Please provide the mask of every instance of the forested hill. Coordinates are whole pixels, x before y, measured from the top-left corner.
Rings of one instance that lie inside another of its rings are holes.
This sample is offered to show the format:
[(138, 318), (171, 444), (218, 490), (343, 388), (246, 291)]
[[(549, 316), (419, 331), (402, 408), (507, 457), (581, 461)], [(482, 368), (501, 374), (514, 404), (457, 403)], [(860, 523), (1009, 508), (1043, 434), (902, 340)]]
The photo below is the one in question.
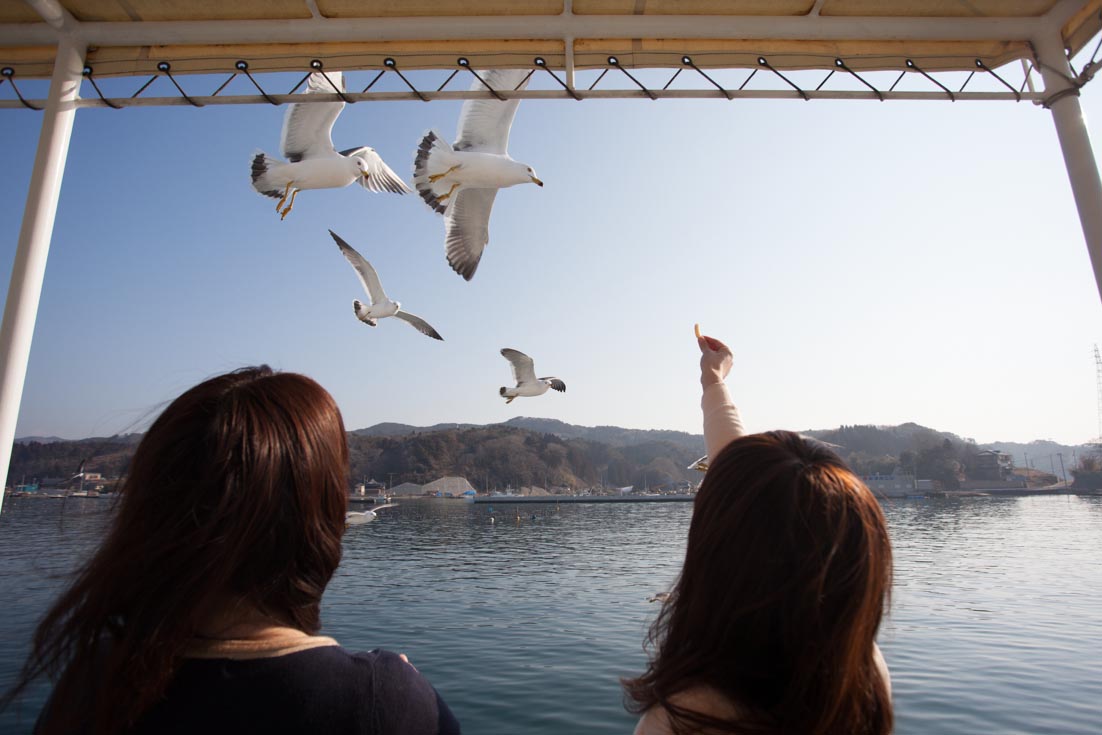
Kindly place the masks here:
[(826, 442), (844, 447), (851, 452), (860, 452), (872, 455), (884, 455), (899, 456), (902, 452), (940, 444), (947, 439), (955, 443), (966, 441), (955, 434), (935, 430), (913, 423), (906, 423), (896, 426), (852, 425), (825, 430), (812, 430), (805, 433)]
[(677, 431), (628, 429), (614, 426), (603, 426), (591, 427), (575, 425), (553, 419), (516, 417), (500, 424), (486, 425), (443, 423), (425, 427), (396, 423), (383, 423), (352, 431), (355, 436), (384, 436), (397, 437), (417, 433), (425, 433), (459, 429), (505, 427), (525, 429), (534, 432), (554, 435), (564, 439), (583, 439), (619, 447), (664, 441), (702, 454), (704, 450), (703, 435)]
[(423, 431), (401, 436), (364, 436), (352, 433), (349, 438), (353, 477), (360, 479), (366, 477), (393, 484), (405, 482), (425, 483), (446, 475), (465, 476), (477, 489), (531, 486), (567, 486), (576, 488), (598, 486), (656, 486), (681, 480), (700, 481), (700, 473), (686, 468), (704, 452), (702, 446), (690, 449), (665, 441), (651, 441), (622, 446), (537, 432), (506, 425), (492, 425), (481, 427)]
[(85, 470), (113, 478), (125, 474), (141, 434), (128, 434), (123, 436), (101, 437), (71, 441), (50, 437), (48, 442), (37, 441), (33, 438), (20, 438), (14, 443), (7, 484), (12, 485), (23, 482), (24, 478), (29, 482), (49, 478), (69, 478), (79, 471), (81, 462), (87, 460)]
[[(510, 486), (655, 486), (679, 480), (699, 481), (700, 474), (684, 468), (704, 453), (703, 437), (685, 432), (578, 426), (550, 419), (518, 417), (501, 424), (481, 425), (448, 423), (425, 427), (388, 423), (350, 432), (351, 480), (374, 479), (391, 484), (427, 482), (446, 475), (466, 476), (478, 489)], [(1086, 446), (1071, 447), (1044, 441), (1021, 444), (978, 445), (957, 435), (909, 423), (893, 427), (860, 425), (805, 432), (833, 445), (858, 474), (889, 473), (898, 468), (950, 484), (966, 477), (977, 453), (988, 447), (1012, 453), (1018, 466), (1023, 466), (1026, 452), (1032, 466), (1046, 470), (1059, 465), (1060, 452), (1069, 472), (1075, 456), (1082, 457), (1091, 450)], [(28, 437), (15, 442), (8, 485), (27, 479), (70, 477), (87, 458), (86, 470), (114, 478), (125, 472), (139, 435), (66, 441), (48, 437), (48, 443)]]
[(946, 489), (955, 489), (961, 481), (972, 479), (988, 479), (979, 456), (983, 450), (990, 449), (1012, 455), (1015, 469), (1022, 469), (1032, 482), (1045, 484), (1055, 482), (1067, 471), (1070, 475), (1080, 460), (1089, 458), (1102, 465), (1102, 459), (1095, 448), (1087, 445), (1068, 446), (1045, 440), (1025, 444), (1000, 442), (981, 445), (952, 433), (938, 431), (912, 423), (891, 427), (865, 426), (844, 426), (832, 430), (807, 432), (822, 440), (839, 446), (839, 452), (855, 472), (864, 475), (901, 471), (908, 474), (915, 473), (920, 478), (940, 481)]
[[(479, 489), (512, 486), (620, 487), (630, 485), (653, 487), (683, 480), (698, 482), (701, 474), (686, 468), (703, 454), (703, 441), (690, 449), (664, 440), (640, 441), (627, 447), (582, 439), (566, 438), (507, 425), (458, 428), (451, 424), (446, 428), (416, 428), (391, 436), (366, 436), (355, 432), (348, 434), (351, 462), (350, 482), (373, 478), (393, 485), (408, 482), (423, 484), (450, 475), (464, 476)], [(85, 470), (113, 478), (125, 473), (134, 450), (136, 436), (42, 443), (31, 441), (15, 444), (7, 484), (46, 478), (72, 477), (83, 460), (87, 460)]]

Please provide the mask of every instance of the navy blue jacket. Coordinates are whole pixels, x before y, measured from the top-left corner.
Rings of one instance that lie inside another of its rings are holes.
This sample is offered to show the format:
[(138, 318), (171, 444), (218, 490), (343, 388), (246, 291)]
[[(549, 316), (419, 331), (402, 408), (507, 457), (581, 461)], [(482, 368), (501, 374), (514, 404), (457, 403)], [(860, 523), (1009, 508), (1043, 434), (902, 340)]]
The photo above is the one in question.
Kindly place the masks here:
[[(338, 735), (460, 735), (459, 723), (435, 690), (417, 670), (394, 653), (381, 650), (357, 654), (338, 646), (322, 646), (280, 656), (242, 660), (220, 659), (186, 659), (166, 692), (165, 698), (140, 718), (130, 735), (215, 735), (324, 733)], [(42, 716), (47, 718), (51, 709), (65, 705), (51, 701)], [(102, 693), (98, 696), (126, 696), (125, 692)]]

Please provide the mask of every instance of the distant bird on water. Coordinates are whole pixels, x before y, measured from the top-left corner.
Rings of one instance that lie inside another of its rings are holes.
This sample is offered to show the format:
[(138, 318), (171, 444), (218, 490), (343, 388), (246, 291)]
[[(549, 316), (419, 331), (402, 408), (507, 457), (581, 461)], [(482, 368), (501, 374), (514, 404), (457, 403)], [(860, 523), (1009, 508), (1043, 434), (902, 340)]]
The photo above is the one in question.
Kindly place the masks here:
[[(445, 217), (445, 250), (449, 265), (467, 281), (472, 279), (489, 238), (488, 229), (490, 214), (498, 189), (526, 183), (543, 184), (530, 166), (512, 159), (507, 152), (509, 134), (519, 102), (516, 98), (506, 101), (481, 99), (464, 101), (460, 116), (456, 143), (449, 145), (436, 131), (430, 131), (421, 141), (414, 161), (414, 184), (420, 195), (431, 208)], [(525, 88), (530, 71), (522, 70), (491, 70), (478, 73), (490, 88), (501, 92)], [(486, 91), (483, 83), (477, 79), (471, 85), (471, 91)]]
[(532, 397), (541, 395), (551, 389), (561, 392), (566, 392), (565, 382), (556, 377), (536, 378), (533, 359), (516, 349), (504, 348), (500, 352), (511, 364), (513, 375), (517, 385), (513, 388), (501, 387), (498, 394), (506, 399), (506, 404), (511, 403), (516, 397)]
[[(281, 151), (287, 162), (280, 161), (262, 152), (257, 152), (252, 161), (252, 184), (258, 193), (280, 200), (275, 207), (283, 220), (291, 211), (298, 192), (305, 189), (341, 188), (357, 181), (372, 192), (408, 193), (412, 190), (386, 165), (374, 149), (363, 146), (336, 152), (331, 139), (332, 126), (346, 104), (342, 101), (312, 103), (292, 103), (287, 110), (281, 136)], [(333, 94), (344, 91), (343, 72), (318, 72), (310, 74), (306, 94)]]
[(378, 320), (383, 318), (392, 317), (405, 321), (422, 333), (432, 338), (443, 341), (438, 332), (423, 319), (401, 309), (401, 303), (389, 299), (384, 291), (376, 271), (365, 258), (330, 229), (331, 235), (347, 260), (355, 270), (365, 290), (369, 295), (371, 303), (369, 307), (357, 299), (353, 301), (354, 312), (361, 321), (373, 327), (377, 326)]
[(360, 525), (368, 523), (377, 519), (377, 515), (376, 511), (387, 508), (395, 507), (399, 504), (385, 504), (376, 506), (372, 509), (366, 510), (361, 512), (353, 511), (346, 512), (346, 525)]

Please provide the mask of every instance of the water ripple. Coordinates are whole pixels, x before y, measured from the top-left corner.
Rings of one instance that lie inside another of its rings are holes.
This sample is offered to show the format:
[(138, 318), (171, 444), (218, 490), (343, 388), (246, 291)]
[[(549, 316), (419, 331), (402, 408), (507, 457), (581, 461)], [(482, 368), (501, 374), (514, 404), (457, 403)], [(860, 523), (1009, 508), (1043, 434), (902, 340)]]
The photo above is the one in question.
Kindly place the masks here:
[[(658, 607), (645, 599), (670, 587), (680, 568), (691, 510), (688, 504), (496, 506), (493, 524), (486, 506), (440, 501), (404, 501), (374, 523), (351, 528), (345, 536), (344, 558), (322, 606), (325, 632), (356, 649), (383, 647), (404, 652), (433, 681), (470, 733), (625, 733), (635, 720), (623, 710), (618, 677), (640, 673), (645, 662), (641, 641)], [(1102, 498), (1042, 497), (900, 501), (886, 506), (897, 559), (892, 613), (882, 632), (881, 643), (892, 672), (899, 734), (1038, 733), (1081, 735), (1102, 733), (1102, 615)], [(103, 500), (57, 501), (9, 499), (0, 518), (0, 598), (6, 600), (6, 624), (0, 631), (0, 686), (11, 685), (33, 626), (68, 572), (97, 542), (110, 509)], [(0, 714), (0, 732), (26, 732), (46, 692), (40, 686), (27, 696), (22, 719), (12, 712)]]

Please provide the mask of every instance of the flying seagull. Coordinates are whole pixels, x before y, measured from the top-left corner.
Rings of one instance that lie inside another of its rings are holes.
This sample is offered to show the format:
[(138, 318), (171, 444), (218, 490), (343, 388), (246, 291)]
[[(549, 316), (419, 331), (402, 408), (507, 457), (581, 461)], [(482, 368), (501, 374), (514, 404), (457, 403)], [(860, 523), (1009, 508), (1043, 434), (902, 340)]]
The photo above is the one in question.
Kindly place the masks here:
[(375, 506), (373, 509), (369, 509), (361, 512), (353, 511), (346, 512), (346, 526), (366, 524), (377, 519), (377, 515), (376, 511), (383, 509), (398, 506), (392, 503)]
[(561, 379), (554, 377), (536, 378), (533, 359), (523, 353), (511, 348), (503, 348), (500, 353), (511, 363), (513, 375), (517, 383), (514, 388), (500, 387), (499, 395), (506, 398), (506, 404), (510, 403), (517, 397), (531, 397), (541, 395), (551, 388), (560, 392), (566, 392), (566, 385)]
[[(358, 180), (363, 187), (374, 192), (408, 193), (412, 190), (387, 166), (373, 148), (362, 146), (337, 152), (334, 148), (331, 137), (332, 126), (346, 104), (342, 101), (312, 103), (292, 103), (286, 112), (281, 137), (281, 152), (288, 162), (282, 162), (262, 152), (255, 153), (252, 163), (252, 185), (258, 193), (278, 199), (276, 209), (284, 219), (291, 211), (298, 192), (305, 189), (340, 188)], [(310, 74), (306, 94), (333, 94), (344, 91), (343, 72), (319, 72)], [(291, 199), (283, 209), (289, 194)]]
[[(414, 184), (420, 195), (431, 208), (445, 217), (445, 248), (448, 264), (468, 282), (473, 277), (484, 249), (489, 240), (488, 229), (490, 213), (498, 189), (526, 183), (543, 184), (530, 166), (513, 160), (507, 153), (509, 133), (519, 103), (517, 99), (495, 100), (466, 100), (461, 110), (458, 127), (458, 140), (451, 146), (436, 131), (430, 131), (421, 141), (414, 161)], [(478, 74), (494, 90), (512, 91), (526, 87), (529, 72), (522, 70), (490, 70)], [(471, 87), (471, 91), (484, 90), (482, 82), (476, 79)]]
[(357, 299), (353, 301), (354, 311), (358, 319), (375, 328), (380, 318), (395, 317), (406, 322), (427, 336), (443, 341), (438, 332), (424, 320), (410, 313), (401, 310), (400, 303), (389, 299), (384, 291), (376, 271), (365, 258), (330, 229), (330, 233), (344, 256), (356, 271), (365, 290), (369, 294), (371, 303), (369, 307)]

